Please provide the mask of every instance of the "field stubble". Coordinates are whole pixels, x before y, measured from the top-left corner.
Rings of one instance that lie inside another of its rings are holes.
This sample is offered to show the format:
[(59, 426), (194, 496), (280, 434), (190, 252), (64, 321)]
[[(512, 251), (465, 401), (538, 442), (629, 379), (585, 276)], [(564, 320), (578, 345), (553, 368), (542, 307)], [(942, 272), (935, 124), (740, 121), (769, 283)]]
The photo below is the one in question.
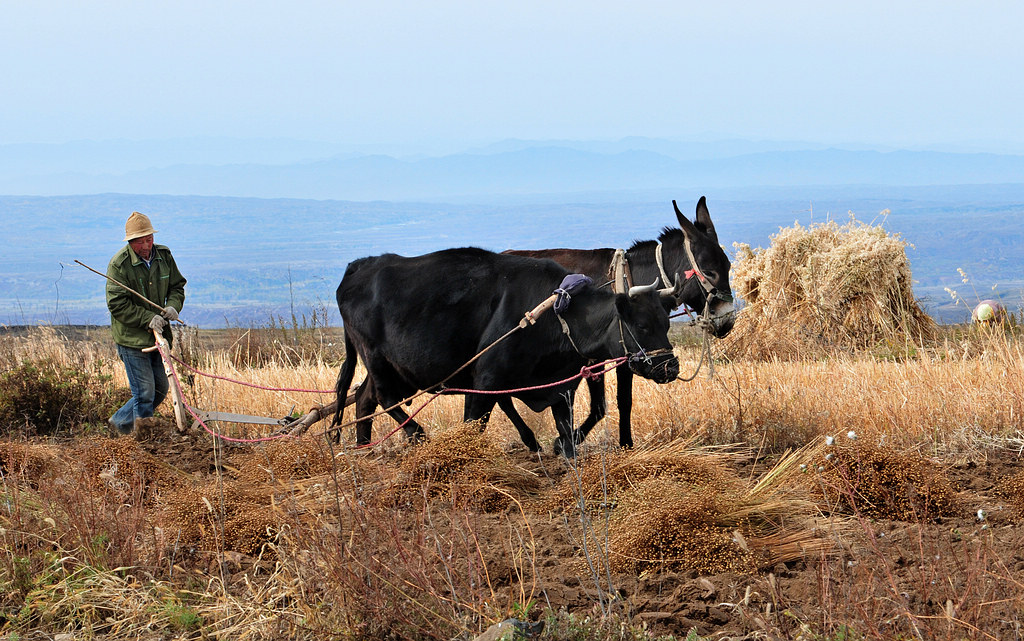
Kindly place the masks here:
[[(720, 359), (690, 382), (634, 382), (634, 451), (618, 451), (615, 403), (573, 464), (550, 455), (555, 432), (549, 416), (521, 410), (546, 450), (540, 457), (525, 451), (509, 421), (497, 411), (485, 433), (460, 427), (461, 399), (441, 397), (419, 415), (431, 440), (422, 446), (408, 446), (398, 434), (369, 450), (354, 450), (352, 427), (342, 430), (340, 445), (318, 437), (257, 445), (225, 443), (199, 431), (179, 436), (166, 418), (137, 439), (110, 439), (98, 425), (76, 424), (45, 438), (24, 438), (29, 425), (6, 425), (1, 450), (3, 489), (0, 630), (14, 635), (33, 630), (147, 638), (324, 638), (470, 638), (504, 617), (547, 621), (543, 638), (560, 639), (585, 628), (615, 639), (661, 634), (773, 638), (1019, 638), (1024, 602), (1024, 550), (1017, 526), (1022, 505), (1019, 455), (1024, 443), (1024, 356), (1016, 336), (958, 329), (898, 360), (871, 352), (765, 362)], [(197, 335), (180, 342), (185, 359), (203, 371), (261, 386), (331, 390), (341, 356), (336, 334), (300, 341), (283, 333)], [(71, 338), (46, 328), (0, 338), (5, 373), (26, 360), (44, 368), (88, 368), (122, 388), (127, 384), (105, 336)], [(184, 374), (186, 398), (199, 408), (279, 417), (333, 400), (331, 393), (273, 392)], [(213, 424), (234, 438), (266, 435), (263, 427)], [(684, 375), (696, 369), (699, 351), (691, 345), (678, 348)], [(387, 417), (376, 420), (374, 436), (385, 436), (396, 424)], [(580, 392), (575, 414), (585, 416), (588, 399)]]

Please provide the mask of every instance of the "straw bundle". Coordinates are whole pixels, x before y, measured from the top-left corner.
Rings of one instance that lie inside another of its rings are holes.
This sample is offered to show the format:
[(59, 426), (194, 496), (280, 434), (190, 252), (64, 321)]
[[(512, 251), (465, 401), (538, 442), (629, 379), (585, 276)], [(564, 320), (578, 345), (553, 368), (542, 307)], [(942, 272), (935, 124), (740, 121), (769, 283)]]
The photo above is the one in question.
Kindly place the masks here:
[(847, 350), (886, 345), (890, 350), (936, 336), (937, 324), (921, 309), (913, 294), (911, 272), (906, 253), (907, 244), (896, 234), (888, 234), (883, 227), (860, 223), (851, 216), (851, 221), (841, 226), (832, 221), (807, 227), (797, 224), (774, 235), (768, 249), (751, 249), (749, 245), (737, 244), (737, 259), (732, 270), (734, 291), (747, 305), (722, 347), (730, 357), (743, 356), (756, 359), (789, 358), (810, 354), (825, 355), (837, 350)]
[(685, 568), (704, 573), (747, 571), (797, 559), (809, 553), (829, 553), (833, 546), (818, 527), (816, 506), (807, 499), (806, 491), (795, 489), (787, 480), (799, 459), (788, 455), (753, 485), (739, 478), (723, 464), (732, 455), (716, 452), (708, 453), (678, 445), (654, 450), (611, 455), (602, 463), (591, 460), (579, 472), (575, 481), (565, 481), (593, 501), (602, 495), (608, 497), (596, 506), (609, 511), (609, 560), (613, 571), (639, 572), (653, 568), (664, 569)]

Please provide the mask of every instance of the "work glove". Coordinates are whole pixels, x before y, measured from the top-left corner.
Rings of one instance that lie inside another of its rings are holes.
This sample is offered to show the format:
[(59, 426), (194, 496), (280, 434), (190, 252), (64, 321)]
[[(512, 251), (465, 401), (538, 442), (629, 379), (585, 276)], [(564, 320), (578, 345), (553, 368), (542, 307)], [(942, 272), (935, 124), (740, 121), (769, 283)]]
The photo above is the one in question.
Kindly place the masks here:
[(148, 328), (158, 333), (162, 333), (164, 329), (167, 325), (167, 320), (163, 316), (159, 315), (155, 315), (149, 323)]
[(171, 321), (178, 321), (179, 319), (177, 310), (172, 306), (167, 306), (163, 308), (160, 314), (163, 318), (170, 322)]

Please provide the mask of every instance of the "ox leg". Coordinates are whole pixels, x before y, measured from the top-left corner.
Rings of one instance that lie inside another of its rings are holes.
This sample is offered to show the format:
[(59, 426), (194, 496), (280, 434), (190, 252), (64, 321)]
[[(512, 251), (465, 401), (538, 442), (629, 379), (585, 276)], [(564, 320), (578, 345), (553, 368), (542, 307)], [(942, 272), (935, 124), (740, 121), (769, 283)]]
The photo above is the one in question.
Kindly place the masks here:
[(465, 396), (464, 413), (464, 422), (480, 421), (481, 430), (485, 428), (495, 404), (494, 396), (488, 395), (471, 394)]
[(485, 429), (496, 401), (493, 395), (470, 394), (465, 396), (464, 413), (464, 422), (471, 422), (478, 421), (480, 425), (480, 430)]
[(542, 450), (534, 434), (518, 412), (515, 407), (510, 396), (500, 396), (496, 402), (493, 396), (487, 395), (469, 395), (466, 399), (464, 418), (465, 422), (480, 421), (482, 430), (485, 427), (495, 403), (499, 406), (508, 417), (516, 428), (523, 442), (530, 451), (536, 452)]
[(572, 410), (575, 392), (573, 389), (551, 406), (551, 410), (559, 436), (555, 439), (554, 450), (556, 454), (562, 454), (567, 458), (574, 459), (576, 455), (576, 447), (578, 443), (572, 425)]
[(393, 408), (388, 414), (397, 422), (402, 425), (407, 438), (410, 442), (417, 443), (425, 440), (425, 433), (421, 425), (414, 420), (411, 419), (407, 412), (399, 408)]
[[(377, 379), (376, 389), (377, 393), (373, 395), (379, 405), (385, 408), (392, 408), (386, 413), (402, 426), (409, 441), (418, 442), (424, 439), (425, 433), (421, 425), (411, 419), (408, 413), (399, 407), (404, 400), (402, 393), (388, 391), (391, 387), (384, 389), (380, 384), (380, 379)], [(366, 437), (369, 443), (369, 428), (367, 426)]]
[(371, 442), (372, 432), (372, 418), (361, 418), (373, 414), (378, 406), (376, 391), (373, 386), (370, 377), (366, 377), (362, 384), (357, 388), (355, 400), (356, 432), (356, 445), (367, 445)]
[(587, 387), (590, 399), (590, 410), (588, 416), (576, 431), (575, 438), (577, 443), (582, 443), (590, 432), (596, 425), (606, 414), (606, 398), (604, 380), (604, 375), (596, 379), (586, 379)]
[(617, 406), (619, 413), (619, 442), (621, 447), (632, 448), (633, 444), (631, 430), (632, 384), (633, 373), (626, 364), (616, 368), (617, 386)]
[(534, 433), (525, 422), (515, 407), (511, 396), (504, 396), (499, 398), (498, 405), (511, 421), (516, 428), (524, 445), (532, 452), (538, 452), (542, 449), (536, 438)]

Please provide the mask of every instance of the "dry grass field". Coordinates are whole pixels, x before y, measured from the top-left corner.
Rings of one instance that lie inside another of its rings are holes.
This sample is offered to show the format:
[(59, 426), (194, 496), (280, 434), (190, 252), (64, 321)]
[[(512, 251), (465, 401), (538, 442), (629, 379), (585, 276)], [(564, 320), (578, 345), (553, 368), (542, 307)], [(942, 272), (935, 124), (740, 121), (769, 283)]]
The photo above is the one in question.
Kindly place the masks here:
[[(1024, 351), (1013, 328), (944, 328), (928, 343), (880, 354), (878, 348), (768, 361), (728, 357), (720, 345), (714, 363), (690, 382), (635, 383), (634, 450), (617, 449), (615, 403), (573, 463), (550, 454), (555, 433), (549, 417), (524, 412), (546, 450), (539, 457), (525, 450), (510, 423), (498, 413), (484, 432), (460, 425), (461, 400), (441, 397), (419, 414), (431, 439), (415, 447), (396, 434), (370, 449), (356, 450), (350, 426), (337, 444), (315, 434), (251, 444), (224, 441), (199, 427), (180, 436), (168, 417), (141, 433), (115, 439), (102, 424), (127, 384), (107, 338), (42, 328), (0, 334), (0, 420), (3, 505), (0, 514), (0, 633), (9, 638), (233, 638), (472, 639), (493, 623), (509, 618), (541, 623), (535, 639), (752, 638), (850, 639), (1019, 638), (1024, 617), (1024, 543), (1018, 523), (1024, 504)], [(341, 357), (335, 331), (264, 329), (184, 334), (175, 352), (201, 371), (265, 387), (331, 390)], [(192, 374), (179, 365), (187, 401), (198, 408), (281, 417), (331, 400), (330, 394), (268, 391)], [(701, 352), (693, 335), (676, 336), (684, 374), (695, 370)], [(267, 427), (212, 423), (211, 431), (234, 438), (268, 436)], [(395, 425), (386, 417), (375, 421), (375, 436), (384, 437)], [(576, 411), (586, 413), (586, 392), (580, 392)]]

